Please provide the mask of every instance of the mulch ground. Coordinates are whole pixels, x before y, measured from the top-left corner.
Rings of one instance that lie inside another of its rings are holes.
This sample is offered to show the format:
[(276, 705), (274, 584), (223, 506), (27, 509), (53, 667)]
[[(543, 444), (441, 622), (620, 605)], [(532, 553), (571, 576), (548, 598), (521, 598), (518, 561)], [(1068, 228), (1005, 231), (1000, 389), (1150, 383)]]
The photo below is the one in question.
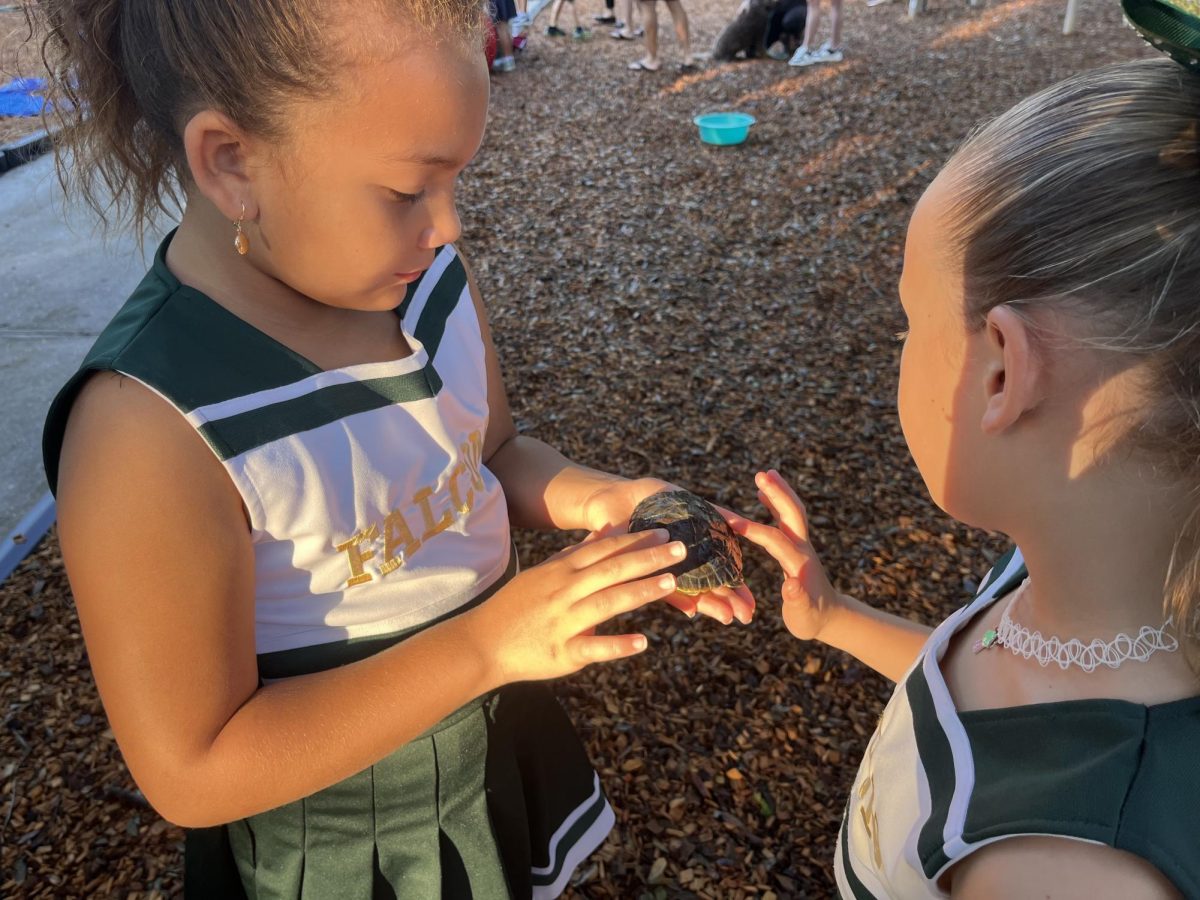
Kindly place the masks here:
[[(1117, 3), (1084, 0), (1079, 34), (1061, 36), (1062, 0), (1015, 0), (978, 9), (947, 1), (913, 22), (900, 5), (847, 4), (846, 63), (800, 71), (770, 61), (710, 66), (695, 74), (627, 72), (638, 48), (597, 33), (589, 43), (535, 36), (515, 73), (494, 78), (491, 125), (484, 149), (463, 178), (464, 247), (483, 286), (518, 425), (587, 464), (630, 475), (657, 474), (735, 508), (755, 512), (753, 472), (774, 465), (793, 481), (809, 505), (818, 547), (840, 587), (901, 614), (934, 622), (962, 602), (1002, 547), (999, 539), (959, 527), (930, 504), (904, 445), (894, 407), (901, 313), (895, 299), (905, 224), (914, 202), (969, 127), (1032, 91), (1082, 69), (1147, 53), (1120, 20)], [(830, 896), (832, 851), (844, 797), (891, 684), (837, 651), (791, 639), (778, 616), (778, 573), (752, 553), (747, 575), (761, 608), (752, 626), (727, 628), (658, 608), (636, 617), (652, 648), (637, 660), (587, 671), (558, 685), (617, 809), (618, 828), (600, 852), (580, 868), (572, 898), (797, 898)], [(128, 777), (95, 693), (55, 538), (51, 534), (0, 590), (0, 895), (38, 897), (174, 896), (181, 890), (180, 832), (150, 810)], [(713, 149), (697, 142), (691, 116), (716, 108), (746, 110), (759, 118), (745, 146)], [(696, 47), (710, 46), (730, 2), (689, 0)], [(522, 534), (518, 541), (526, 566), (565, 544), (568, 537)], [(668, 68), (677, 48), (663, 25)]]

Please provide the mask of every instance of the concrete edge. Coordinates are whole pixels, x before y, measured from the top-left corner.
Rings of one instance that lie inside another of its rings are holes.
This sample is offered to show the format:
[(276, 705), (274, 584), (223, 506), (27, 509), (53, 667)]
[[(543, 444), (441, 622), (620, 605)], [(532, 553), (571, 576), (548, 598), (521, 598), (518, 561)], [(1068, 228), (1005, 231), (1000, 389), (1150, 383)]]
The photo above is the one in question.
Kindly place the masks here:
[(48, 490), (0, 545), (0, 584), (5, 580), (38, 544), (56, 520), (56, 505), (52, 494)]
[(17, 167), (38, 157), (52, 148), (52, 134), (44, 129), (0, 146), (0, 174)]

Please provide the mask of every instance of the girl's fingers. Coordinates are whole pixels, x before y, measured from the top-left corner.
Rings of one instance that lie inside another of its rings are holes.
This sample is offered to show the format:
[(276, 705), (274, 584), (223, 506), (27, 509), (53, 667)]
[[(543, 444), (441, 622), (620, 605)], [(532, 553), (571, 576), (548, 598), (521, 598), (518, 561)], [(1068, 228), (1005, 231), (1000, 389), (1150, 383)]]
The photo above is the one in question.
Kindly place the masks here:
[(593, 531), (589, 532), (587, 536), (579, 543), (591, 543), (618, 533), (623, 533), (617, 524), (608, 523)]
[(734, 531), (767, 551), (781, 566), (789, 576), (798, 576), (808, 558), (807, 553), (778, 529), (745, 519), (740, 519), (730, 525)]
[(675, 593), (663, 599), (666, 603), (682, 612), (690, 618), (694, 618), (697, 613), (697, 605), (696, 598), (692, 596), (679, 593)]
[(667, 574), (609, 588), (594, 593), (577, 602), (571, 610), (577, 617), (579, 631), (594, 627), (615, 617), (669, 596), (675, 592), (675, 577)]
[(742, 515), (724, 507), (715, 504), (714, 507), (718, 512), (727, 522), (731, 522), (736, 519), (745, 517)]
[(612, 587), (645, 578), (651, 575), (660, 574), (685, 558), (687, 550), (678, 540), (667, 544), (652, 544), (641, 549), (633, 549), (598, 560), (591, 565), (574, 573), (559, 590), (559, 597), (573, 603)]
[(790, 577), (785, 579), (781, 587), (781, 597), (785, 603), (799, 602), (804, 603), (811, 602), (808, 593), (800, 579)]
[(666, 529), (659, 528), (637, 533), (604, 534), (594, 532), (582, 542), (568, 549), (567, 554), (573, 567), (579, 572), (603, 561), (617, 557), (627, 552), (644, 548), (663, 545), (671, 538)]
[(566, 645), (573, 659), (582, 666), (598, 662), (607, 662), (632, 656), (644, 651), (647, 646), (647, 638), (641, 634), (624, 634), (596, 636), (580, 635), (570, 640)]
[(765, 507), (776, 522), (780, 521), (780, 514), (772, 502), (769, 496), (761, 490), (757, 490), (757, 496), (761, 504)]
[(599, 529), (589, 532), (580, 542), (568, 546), (551, 555), (545, 562), (574, 558), (583, 547), (592, 545), (612, 535), (615, 530), (613, 526), (605, 525)]
[(697, 597), (697, 611), (724, 624), (730, 624), (734, 617), (734, 610), (727, 599), (713, 592), (708, 592)]
[(792, 488), (775, 469), (767, 473), (759, 473), (755, 480), (758, 487), (767, 497), (774, 512), (781, 525), (790, 536), (798, 540), (807, 541), (809, 536), (806, 516), (803, 504)]
[(748, 624), (752, 621), (756, 606), (755, 600), (747, 585), (743, 584), (733, 588), (724, 587), (717, 590), (727, 599), (736, 618), (741, 624)]

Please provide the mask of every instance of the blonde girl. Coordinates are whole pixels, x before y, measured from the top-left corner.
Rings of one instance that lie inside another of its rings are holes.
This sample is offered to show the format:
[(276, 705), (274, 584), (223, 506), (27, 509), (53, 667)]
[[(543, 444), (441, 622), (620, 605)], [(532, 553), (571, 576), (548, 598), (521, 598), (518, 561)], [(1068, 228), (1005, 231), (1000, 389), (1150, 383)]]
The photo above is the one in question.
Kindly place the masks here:
[(1197, 513), (1200, 461), (1200, 77), (1168, 59), (1122, 64), (1079, 75), (1027, 99), (973, 135), (948, 163), (914, 209), (899, 293), (908, 324), (900, 366), (898, 407), (905, 438), (934, 502), (961, 522), (1008, 535), (1016, 547), (995, 565), (974, 600), (933, 630), (875, 609), (834, 589), (813, 551), (802, 504), (775, 470), (757, 475), (756, 484), (778, 527), (739, 521), (737, 529), (772, 552), (784, 569), (783, 616), (793, 635), (844, 649), (898, 684), (863, 758), (846, 809), (835, 858), (836, 882), (845, 898), (1200, 898), (1200, 785), (1194, 760), (1200, 737), (1197, 623), (1200, 577)]

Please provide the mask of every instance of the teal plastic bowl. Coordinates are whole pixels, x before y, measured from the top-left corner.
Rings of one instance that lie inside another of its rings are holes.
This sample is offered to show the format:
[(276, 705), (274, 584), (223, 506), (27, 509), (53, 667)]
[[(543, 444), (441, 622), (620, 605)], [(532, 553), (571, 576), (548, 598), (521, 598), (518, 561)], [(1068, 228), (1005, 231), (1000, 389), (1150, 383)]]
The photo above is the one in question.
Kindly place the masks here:
[(698, 127), (701, 140), (712, 145), (733, 145), (742, 143), (746, 140), (750, 127), (756, 120), (753, 116), (738, 112), (723, 112), (698, 115), (693, 120)]

